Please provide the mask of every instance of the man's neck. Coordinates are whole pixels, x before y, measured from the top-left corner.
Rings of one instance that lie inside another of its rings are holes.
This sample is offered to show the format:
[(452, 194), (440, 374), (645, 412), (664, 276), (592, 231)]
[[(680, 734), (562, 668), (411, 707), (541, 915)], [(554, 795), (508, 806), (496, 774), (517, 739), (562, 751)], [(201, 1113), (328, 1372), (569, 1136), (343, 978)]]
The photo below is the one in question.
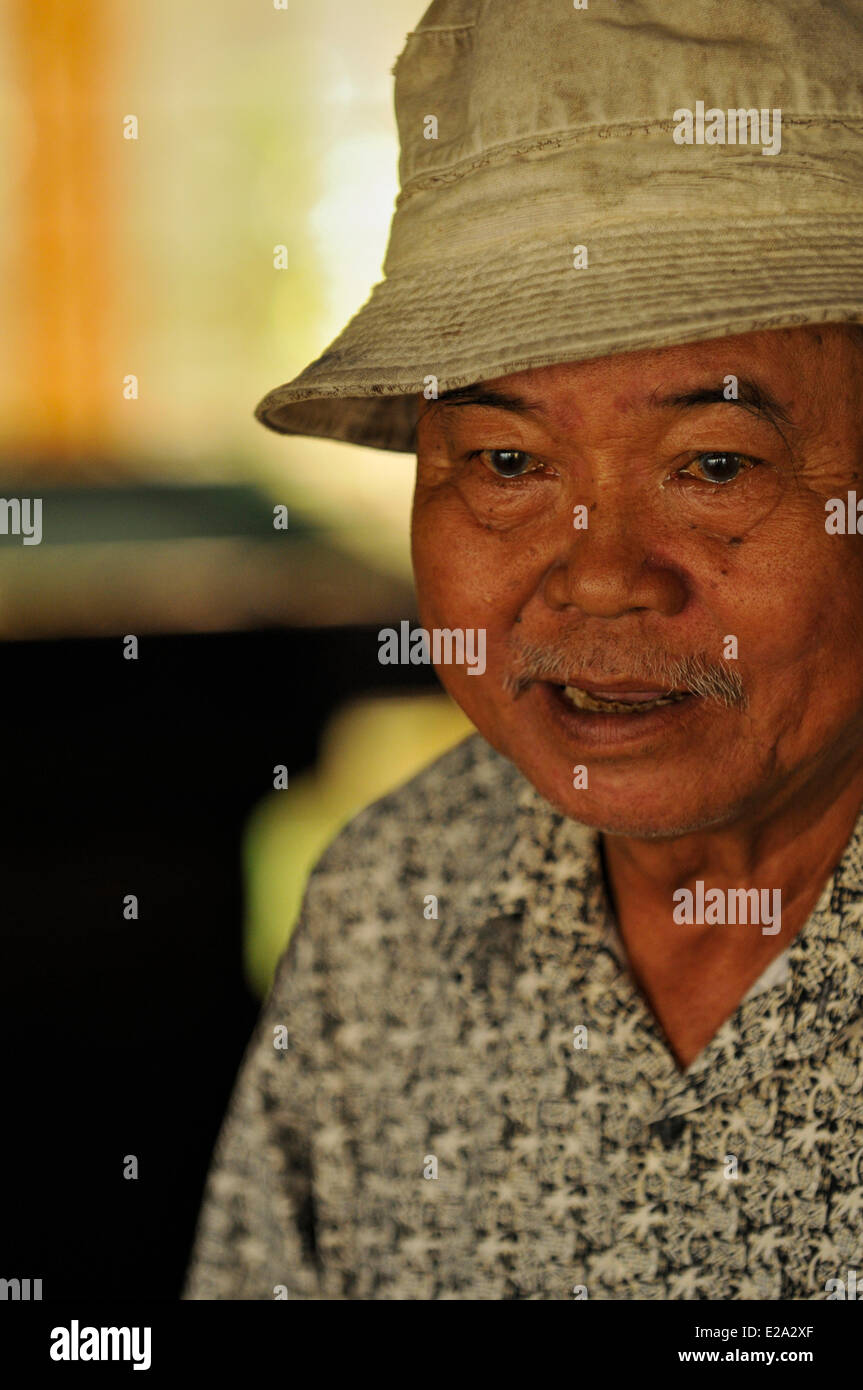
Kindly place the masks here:
[[(843, 786), (797, 797), (762, 821), (682, 836), (672, 840), (650, 840), (602, 835), (602, 852), (606, 883), (633, 973), (664, 1031), (680, 1067), (687, 1068), (774, 958), (785, 950), (809, 918), (852, 833), (863, 802), (863, 775), (861, 771)], [(766, 917), (755, 921), (759, 905), (732, 890), (757, 888), (760, 905), (781, 904), (778, 932)]]

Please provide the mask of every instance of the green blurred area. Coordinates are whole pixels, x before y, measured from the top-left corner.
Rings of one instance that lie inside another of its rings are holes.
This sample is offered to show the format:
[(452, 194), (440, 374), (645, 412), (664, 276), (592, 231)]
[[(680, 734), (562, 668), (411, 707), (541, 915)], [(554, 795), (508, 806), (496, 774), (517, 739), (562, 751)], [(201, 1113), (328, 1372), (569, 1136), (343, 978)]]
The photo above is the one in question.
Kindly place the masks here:
[(473, 727), (448, 695), (362, 699), (346, 705), (334, 716), (323, 736), (320, 761), (314, 771), (291, 778), (288, 790), (275, 792), (260, 805), (248, 822), (244, 846), (247, 913), (244, 931), (244, 967), (250, 987), (263, 998), (268, 991), (278, 959), (286, 947), (297, 918), (308, 876), (319, 856), (343, 826), (364, 807), (401, 784), (473, 731)]

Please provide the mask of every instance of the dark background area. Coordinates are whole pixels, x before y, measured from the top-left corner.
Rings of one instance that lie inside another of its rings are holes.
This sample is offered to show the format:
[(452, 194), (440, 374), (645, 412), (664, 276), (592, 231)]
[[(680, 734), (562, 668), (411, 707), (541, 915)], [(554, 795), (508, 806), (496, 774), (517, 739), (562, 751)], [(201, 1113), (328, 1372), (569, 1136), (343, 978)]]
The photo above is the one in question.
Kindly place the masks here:
[[(240, 840), (249, 811), (272, 790), (272, 768), (283, 762), (293, 775), (314, 764), (321, 732), (333, 709), (350, 696), (382, 689), (374, 626), (140, 637), (139, 660), (124, 660), (121, 637), (6, 643), (0, 646), (0, 679), (5, 708), (0, 999), (5, 1096), (0, 1178), (4, 1199), (1, 1275), (42, 1280), (44, 1300), (74, 1296), (170, 1299), (179, 1297), (210, 1154), (260, 1003), (243, 981), (241, 958), (243, 907)], [(432, 667), (387, 667), (386, 693), (439, 687)], [(124, 919), (123, 899), (138, 895), (139, 920)], [(126, 1154), (138, 1156), (139, 1178), (123, 1178)]]

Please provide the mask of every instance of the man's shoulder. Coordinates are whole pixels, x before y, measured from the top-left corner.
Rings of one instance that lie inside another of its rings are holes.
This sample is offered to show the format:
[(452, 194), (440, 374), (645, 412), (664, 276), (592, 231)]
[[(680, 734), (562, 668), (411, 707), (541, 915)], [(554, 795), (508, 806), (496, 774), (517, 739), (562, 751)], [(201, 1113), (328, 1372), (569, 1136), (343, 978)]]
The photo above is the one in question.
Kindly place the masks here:
[(317, 863), (312, 877), (373, 874), (384, 870), (395, 881), (408, 872), (432, 873), (444, 871), (448, 863), (452, 874), (470, 874), (478, 861), (487, 861), (499, 846), (502, 850), (512, 826), (513, 799), (523, 779), (514, 765), (491, 747), (480, 734), (472, 734), (408, 780), (361, 811), (337, 835)]
[(279, 1001), (297, 973), (325, 991), (331, 1015), (350, 1018), (360, 1006), (374, 1011), (388, 989), (402, 994), (422, 978), (435, 977), (457, 941), (466, 942), (483, 922), (513, 842), (515, 801), (524, 782), (522, 774), (480, 736), (473, 734), (411, 778), (363, 810), (346, 825), (317, 862), (308, 880), (301, 915), (277, 973), (273, 997)]

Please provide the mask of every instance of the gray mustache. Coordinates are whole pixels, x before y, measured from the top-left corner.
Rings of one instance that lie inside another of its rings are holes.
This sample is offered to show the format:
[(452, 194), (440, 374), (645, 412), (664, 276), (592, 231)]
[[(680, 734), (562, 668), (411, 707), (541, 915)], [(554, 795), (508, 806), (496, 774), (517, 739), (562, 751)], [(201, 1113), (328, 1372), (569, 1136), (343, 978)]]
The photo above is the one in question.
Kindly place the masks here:
[(659, 653), (622, 654), (617, 665), (610, 664), (608, 647), (593, 646), (588, 650), (583, 648), (575, 660), (572, 654), (572, 639), (564, 646), (541, 646), (521, 642), (503, 682), (504, 690), (516, 698), (535, 680), (563, 679), (575, 672), (589, 673), (591, 680), (598, 684), (604, 679), (644, 680), (647, 687), (672, 688), (684, 687), (701, 697), (718, 702), (728, 708), (745, 709), (748, 703), (741, 676), (733, 667), (715, 662), (702, 653), (677, 657)]

